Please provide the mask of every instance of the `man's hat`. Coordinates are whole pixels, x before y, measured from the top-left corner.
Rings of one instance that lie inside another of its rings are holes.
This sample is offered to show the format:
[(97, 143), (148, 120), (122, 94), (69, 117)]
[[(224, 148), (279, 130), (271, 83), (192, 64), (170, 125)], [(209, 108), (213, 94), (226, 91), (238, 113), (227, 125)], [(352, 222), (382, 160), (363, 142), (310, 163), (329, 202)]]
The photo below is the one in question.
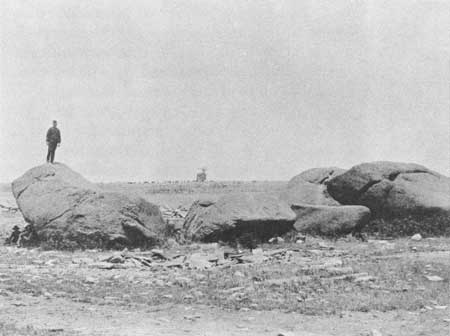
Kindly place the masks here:
[(16, 224), (13, 228), (13, 230), (19, 230), (20, 229)]

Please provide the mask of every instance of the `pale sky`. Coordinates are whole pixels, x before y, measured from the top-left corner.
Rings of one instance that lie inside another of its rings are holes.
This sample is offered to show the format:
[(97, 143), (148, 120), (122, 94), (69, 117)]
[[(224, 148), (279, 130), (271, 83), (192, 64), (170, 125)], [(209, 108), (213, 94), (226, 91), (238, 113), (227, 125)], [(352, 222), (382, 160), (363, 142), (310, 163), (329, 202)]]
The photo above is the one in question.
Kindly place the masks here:
[(44, 163), (46, 154), (45, 135), (53, 119), (58, 119), (63, 145), (56, 151), (56, 161), (63, 162), (93, 181), (192, 180), (200, 167), (208, 167), (209, 178), (217, 180), (286, 180), (308, 168), (324, 166), (350, 167), (361, 162), (380, 160), (415, 162), (450, 176), (450, 1), (414, 0), (319, 1), (315, 0), (167, 0), (163, 1), (87, 0), (1, 0), (0, 5), (0, 181), (9, 182), (34, 166)]

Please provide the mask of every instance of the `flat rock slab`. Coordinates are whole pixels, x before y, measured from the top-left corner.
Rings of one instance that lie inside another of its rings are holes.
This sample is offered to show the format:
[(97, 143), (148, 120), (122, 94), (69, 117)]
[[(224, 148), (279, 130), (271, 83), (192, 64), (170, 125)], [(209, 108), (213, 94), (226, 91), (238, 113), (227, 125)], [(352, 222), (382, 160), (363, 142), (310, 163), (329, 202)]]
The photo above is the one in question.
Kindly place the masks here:
[(244, 193), (240, 194), (230, 194), (222, 197), (215, 202), (211, 201), (209, 202), (201, 201), (195, 202), (187, 214), (183, 229), (185, 237), (190, 240), (211, 241), (216, 241), (220, 240), (227, 241), (246, 236), (250, 239), (260, 239), (264, 240), (284, 233), (292, 229), (296, 218), (295, 214), (286, 203), (281, 201), (275, 196), (262, 193)]
[(297, 218), (294, 226), (297, 231), (304, 233), (310, 233), (328, 236), (344, 235), (352, 232), (359, 231), (369, 222), (370, 216), (370, 211), (367, 207), (361, 206), (324, 206), (304, 204), (297, 204), (292, 206), (292, 209), (297, 213)]

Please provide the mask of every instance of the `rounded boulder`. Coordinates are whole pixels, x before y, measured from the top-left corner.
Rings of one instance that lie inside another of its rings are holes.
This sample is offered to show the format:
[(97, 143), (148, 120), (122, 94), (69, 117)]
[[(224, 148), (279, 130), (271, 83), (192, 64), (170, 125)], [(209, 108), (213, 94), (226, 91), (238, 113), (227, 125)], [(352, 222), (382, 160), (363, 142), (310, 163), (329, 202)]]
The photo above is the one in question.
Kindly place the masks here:
[(17, 203), (26, 221), (33, 224), (40, 241), (47, 241), (62, 247), (68, 244), (75, 247), (87, 248), (123, 246), (146, 246), (156, 244), (165, 232), (166, 227), (158, 207), (139, 197), (127, 195), (115, 192), (105, 192), (63, 164), (58, 163), (42, 165), (31, 169), (12, 183), (12, 190)]

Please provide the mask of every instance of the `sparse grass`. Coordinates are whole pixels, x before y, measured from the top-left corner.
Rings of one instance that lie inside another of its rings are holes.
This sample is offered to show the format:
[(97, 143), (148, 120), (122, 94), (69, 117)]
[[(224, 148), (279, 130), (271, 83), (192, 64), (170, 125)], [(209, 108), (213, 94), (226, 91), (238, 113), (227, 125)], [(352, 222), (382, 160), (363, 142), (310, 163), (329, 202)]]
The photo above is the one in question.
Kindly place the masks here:
[(49, 329), (45, 330), (40, 329), (36, 329), (31, 326), (23, 327), (25, 328), (20, 328), (12, 324), (7, 324), (0, 322), (0, 335), (5, 336), (47, 336), (51, 335), (60, 336), (74, 336), (79, 335), (78, 333), (55, 329)]
[[(72, 300), (100, 305), (120, 305), (131, 306), (137, 304), (152, 306), (164, 304), (202, 304), (231, 309), (275, 310), (292, 311), (315, 315), (338, 314), (344, 311), (386, 311), (400, 309), (414, 311), (430, 305), (448, 305), (450, 294), (450, 262), (447, 253), (445, 258), (438, 258), (439, 250), (450, 250), (450, 242), (448, 238), (416, 242), (398, 240), (384, 244), (365, 243), (341, 240), (333, 243), (334, 250), (318, 250), (312, 245), (304, 245), (293, 260), (275, 260), (261, 264), (241, 264), (226, 268), (213, 268), (205, 270), (173, 269), (124, 269), (104, 270), (71, 263), (74, 258), (87, 258), (99, 259), (111, 254), (107, 252), (49, 252), (29, 251), (25, 253), (11, 254), (6, 260), (15, 267), (7, 269), (6, 277), (0, 283), (0, 289), (17, 294), (24, 293), (34, 296), (64, 297)], [(348, 279), (333, 279), (326, 269), (305, 268), (305, 257), (313, 263), (334, 258), (342, 259), (343, 266), (353, 267), (354, 272), (365, 272), (376, 279), (359, 283)], [(424, 274), (436, 274), (446, 280), (439, 282), (431, 282), (425, 278)], [(281, 247), (294, 247), (287, 244)], [(414, 246), (417, 252), (410, 250)]]
[(102, 189), (109, 191), (123, 192), (138, 195), (153, 203), (160, 205), (166, 205), (172, 207), (176, 207), (181, 206), (189, 208), (193, 202), (201, 198), (216, 199), (223, 195), (228, 193), (251, 192), (262, 192), (275, 194), (279, 194), (288, 182), (280, 181), (210, 181), (203, 183), (184, 181), (186, 182), (168, 182), (146, 183), (135, 183), (131, 184), (125, 183), (107, 183), (99, 184)]
[(423, 237), (436, 236), (450, 236), (450, 219), (449, 215), (435, 214), (434, 215), (422, 216), (409, 216), (400, 218), (390, 217), (372, 220), (364, 229), (364, 232), (371, 234), (375, 234), (382, 237), (399, 237), (410, 236), (419, 232)]

